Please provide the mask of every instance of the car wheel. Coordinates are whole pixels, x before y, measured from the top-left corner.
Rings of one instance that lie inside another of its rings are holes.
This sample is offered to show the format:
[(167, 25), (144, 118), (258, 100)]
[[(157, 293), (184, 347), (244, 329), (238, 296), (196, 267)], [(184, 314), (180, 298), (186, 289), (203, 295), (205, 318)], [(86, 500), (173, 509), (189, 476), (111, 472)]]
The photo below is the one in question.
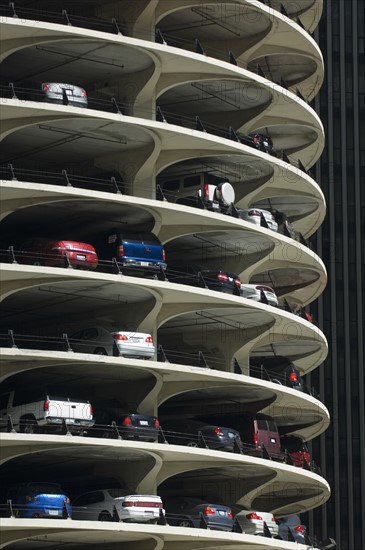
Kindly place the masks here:
[(188, 447), (192, 447), (196, 448), (200, 446), (199, 445), (197, 441), (189, 441), (187, 444)]
[(40, 259), (36, 259), (33, 261), (33, 265), (36, 266), (41, 266), (42, 264), (41, 260)]
[(107, 353), (105, 349), (106, 348), (104, 348), (98, 347), (100, 348), (96, 348), (93, 353), (95, 354), (102, 355), (107, 355)]
[(103, 512), (99, 514), (98, 520), (101, 521), (109, 521), (109, 522), (113, 521), (113, 519), (109, 512)]
[(191, 521), (187, 519), (183, 520), (180, 520), (177, 524), (177, 526), (182, 527), (189, 528), (193, 527), (193, 525)]
[(115, 436), (113, 436), (113, 432), (111, 431), (104, 431), (101, 435), (100, 437), (103, 438), (107, 439), (111, 439)]

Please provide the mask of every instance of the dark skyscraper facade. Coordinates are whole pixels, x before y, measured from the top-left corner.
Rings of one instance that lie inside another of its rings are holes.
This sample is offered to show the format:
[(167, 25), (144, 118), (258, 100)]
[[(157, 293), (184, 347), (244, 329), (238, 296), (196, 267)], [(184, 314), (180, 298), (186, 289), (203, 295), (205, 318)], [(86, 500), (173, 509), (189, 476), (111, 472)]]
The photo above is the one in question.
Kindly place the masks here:
[(316, 33), (325, 61), (325, 82), (315, 104), (325, 127), (326, 149), (317, 166), (316, 178), (325, 194), (327, 202), (327, 217), (316, 237), (315, 247), (325, 262), (329, 278), (327, 289), (316, 304), (318, 320), (328, 339), (329, 354), (323, 368), (313, 374), (311, 382), (319, 387), (322, 396), (332, 415), (332, 422), (325, 434), (312, 443), (314, 455), (320, 457), (323, 473), (332, 487), (332, 496), (325, 506), (314, 511), (310, 521), (314, 523), (311, 530), (323, 538), (331, 536), (337, 540), (337, 550), (365, 550), (365, 412), (364, 361), (365, 291), (364, 287), (365, 255), (365, 0), (325, 0), (322, 21)]

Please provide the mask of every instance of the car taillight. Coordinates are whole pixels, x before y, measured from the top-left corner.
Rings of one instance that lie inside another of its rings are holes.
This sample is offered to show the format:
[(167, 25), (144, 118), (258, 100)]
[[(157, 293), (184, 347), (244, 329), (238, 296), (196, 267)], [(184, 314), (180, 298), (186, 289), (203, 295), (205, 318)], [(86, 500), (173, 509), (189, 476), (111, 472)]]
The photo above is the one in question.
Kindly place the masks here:
[(145, 342), (151, 344), (153, 343), (153, 339), (152, 336), (147, 336), (145, 340)]
[(128, 416), (123, 419), (122, 424), (124, 426), (130, 426), (132, 425), (132, 421), (130, 417), (129, 418)]
[(118, 255), (120, 256), (124, 256), (124, 247), (123, 245), (119, 245), (118, 248)]
[(26, 502), (33, 502), (38, 500), (38, 497), (36, 496), (31, 495), (27, 495), (25, 498)]
[(125, 501), (122, 503), (122, 507), (132, 507), (136, 506), (136, 502), (134, 501)]
[(254, 512), (252, 513), (251, 513), (247, 515), (246, 516), (247, 519), (256, 520), (260, 520), (264, 519), (255, 512)]
[(224, 434), (222, 430), (220, 430), (222, 429), (218, 427), (213, 430), (215, 434), (219, 436), (223, 436)]
[(44, 402), (43, 408), (44, 412), (48, 412), (49, 410), (49, 401), (47, 398)]
[(162, 260), (165, 261), (166, 260), (166, 256), (164, 248), (162, 251)]
[(70, 499), (67, 497), (64, 499), (65, 503), (69, 504), (70, 503)]
[(42, 88), (44, 92), (48, 92), (50, 89), (49, 85), (48, 84), (44, 84), (43, 83)]
[(248, 213), (249, 216), (261, 216), (261, 212), (257, 210), (250, 210)]
[(218, 273), (217, 276), (217, 280), (223, 281), (227, 281), (228, 280), (228, 276), (224, 273)]
[(128, 336), (127, 336), (124, 334), (117, 333), (112, 335), (115, 340), (126, 341), (128, 340)]
[(86, 97), (86, 92), (83, 88), (81, 91), (81, 95), (82, 97)]
[(93, 408), (91, 404), (89, 405), (90, 415), (93, 416)]
[(298, 525), (294, 527), (294, 530), (303, 534), (305, 533), (305, 528), (303, 526), (299, 525)]
[(255, 446), (258, 446), (258, 436), (259, 435), (255, 434), (253, 436), (253, 441)]
[(276, 523), (276, 518), (274, 517), (272, 517), (271, 520), (273, 523)]
[(232, 518), (233, 516), (232, 512), (230, 510), (228, 513), (227, 511), (227, 516), (228, 518)]
[(297, 374), (294, 372), (293, 372), (289, 374), (289, 380), (292, 382), (297, 382), (298, 378), (297, 380)]
[(208, 506), (206, 507), (205, 507), (203, 511), (203, 515), (214, 515), (216, 514), (216, 510), (213, 508), (209, 506)]
[(241, 282), (239, 278), (236, 278), (234, 282), (236, 283), (234, 284), (240, 288), (241, 286)]
[(160, 426), (159, 420), (157, 419), (155, 419), (155, 428), (159, 428)]
[(203, 189), (203, 194), (204, 198), (209, 199), (209, 184), (204, 184)]

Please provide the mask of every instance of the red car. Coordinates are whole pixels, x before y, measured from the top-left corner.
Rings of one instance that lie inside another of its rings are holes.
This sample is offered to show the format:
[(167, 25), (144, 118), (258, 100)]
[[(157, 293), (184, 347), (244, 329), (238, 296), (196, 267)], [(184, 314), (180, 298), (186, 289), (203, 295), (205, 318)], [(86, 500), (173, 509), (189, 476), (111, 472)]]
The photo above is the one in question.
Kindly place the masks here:
[(306, 466), (311, 470), (311, 459), (309, 451), (307, 446), (303, 440), (299, 437), (293, 436), (281, 436), (281, 446), (283, 450), (288, 452), (293, 462), (293, 465), (301, 468)]
[(73, 268), (91, 270), (96, 269), (98, 262), (98, 258), (95, 249), (92, 245), (81, 242), (66, 240), (59, 240), (44, 238), (32, 238), (22, 243), (20, 247), (20, 254), (17, 255), (17, 259), (22, 263), (36, 265), (41, 265), (51, 267), (67, 267), (69, 263)]

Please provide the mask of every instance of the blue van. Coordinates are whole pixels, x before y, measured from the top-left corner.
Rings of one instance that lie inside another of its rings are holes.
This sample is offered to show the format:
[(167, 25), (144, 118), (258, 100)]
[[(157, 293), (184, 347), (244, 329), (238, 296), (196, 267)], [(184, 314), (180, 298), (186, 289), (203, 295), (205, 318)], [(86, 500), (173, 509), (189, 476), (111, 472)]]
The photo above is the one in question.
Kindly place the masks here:
[(107, 243), (107, 249), (106, 254), (108, 259), (115, 258), (120, 266), (129, 268), (126, 272), (127, 275), (137, 271), (142, 273), (147, 272), (155, 272), (166, 269), (165, 252), (161, 243), (157, 237), (152, 232), (124, 233), (113, 233), (108, 236)]
[(63, 490), (57, 483), (39, 482), (26, 482), (24, 483), (18, 483), (14, 485), (8, 490), (7, 499), (12, 501), (12, 506), (14, 514), (18, 517), (25, 518), (57, 518), (61, 519), (71, 517), (71, 510), (70, 499), (65, 495)]

